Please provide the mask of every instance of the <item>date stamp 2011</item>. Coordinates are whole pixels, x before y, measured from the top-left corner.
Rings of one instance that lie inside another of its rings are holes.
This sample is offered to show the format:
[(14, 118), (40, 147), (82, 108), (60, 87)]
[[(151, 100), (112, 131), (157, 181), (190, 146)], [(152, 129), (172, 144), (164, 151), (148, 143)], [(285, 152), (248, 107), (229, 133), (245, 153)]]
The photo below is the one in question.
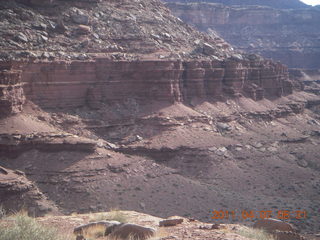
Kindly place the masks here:
[(258, 218), (262, 219), (269, 218), (276, 218), (282, 220), (293, 219), (306, 219), (307, 217), (307, 211), (305, 210), (298, 210), (294, 211), (286, 210), (275, 210), (277, 211), (267, 210), (258, 211), (250, 210), (243, 210), (239, 212), (240, 211), (232, 210), (214, 210), (210, 213), (212, 214), (211, 219), (218, 220), (226, 219), (239, 220), (239, 218), (243, 220), (254, 219)]

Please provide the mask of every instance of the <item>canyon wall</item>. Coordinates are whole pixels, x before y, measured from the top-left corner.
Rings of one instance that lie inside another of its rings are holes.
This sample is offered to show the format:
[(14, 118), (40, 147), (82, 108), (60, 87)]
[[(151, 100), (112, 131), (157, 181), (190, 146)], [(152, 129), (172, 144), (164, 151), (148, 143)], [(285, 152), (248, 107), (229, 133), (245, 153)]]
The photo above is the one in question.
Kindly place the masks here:
[(249, 5), (258, 6), (267, 6), (275, 8), (284, 9), (293, 9), (306, 8), (311, 7), (298, 0), (280, 0), (282, 1), (276, 0), (164, 0), (167, 2), (179, 2), (183, 3), (194, 2), (194, 3), (199, 2), (216, 3), (220, 3), (226, 5), (238, 5), (245, 6)]
[(242, 50), (251, 53), (258, 53), (265, 57), (280, 61), (292, 68), (320, 68), (320, 30), (319, 26), (320, 18), (320, 10), (315, 8), (283, 10), (259, 6), (230, 6), (214, 3), (167, 3), (167, 5), (177, 17), (203, 31), (211, 32), (212, 29), (231, 44)]
[(153, 101), (178, 102), (190, 103), (194, 99), (207, 100), (223, 96), (235, 96), (244, 95), (257, 100), (267, 97), (279, 97), (292, 92), (292, 85), (288, 78), (288, 71), (284, 65), (263, 59), (253, 55), (246, 60), (230, 59), (223, 61), (213, 61), (209, 60), (195, 61), (182, 61), (178, 60), (166, 61), (155, 60), (145, 61), (113, 61), (106, 59), (98, 59), (90, 62), (80, 61), (68, 62), (64, 61), (50, 62), (26, 63), (22, 69), (22, 81), (24, 85), (24, 91), (26, 98), (45, 108), (68, 108), (79, 107), (87, 105), (92, 108), (99, 108), (102, 103), (113, 103), (127, 100), (132, 98), (141, 103), (146, 104)]

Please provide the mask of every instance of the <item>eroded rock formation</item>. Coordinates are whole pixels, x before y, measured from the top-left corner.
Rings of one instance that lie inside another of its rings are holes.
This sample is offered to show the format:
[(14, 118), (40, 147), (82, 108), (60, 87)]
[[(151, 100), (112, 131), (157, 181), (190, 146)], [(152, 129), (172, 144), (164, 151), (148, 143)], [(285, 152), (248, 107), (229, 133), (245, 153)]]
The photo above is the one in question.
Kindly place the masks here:
[[(27, 210), (30, 214), (35, 215), (42, 215), (49, 212), (57, 212), (58, 210), (56, 206), (50, 201), (46, 197), (35, 185), (35, 184), (28, 180), (23, 172), (16, 170), (15, 171), (8, 169), (4, 168), (0, 166), (0, 201), (3, 208), (9, 209), (12, 211)], [(7, 214), (12, 213), (11, 211)]]
[(234, 96), (243, 94), (256, 100), (261, 99), (265, 96), (272, 97), (278, 97), (292, 93), (292, 85), (288, 78), (286, 66), (256, 57), (246, 60), (230, 59), (223, 61), (212, 61), (208, 60), (192, 61), (181, 61), (177, 60), (167, 61), (156, 60), (144, 61), (113, 61), (106, 59), (99, 59), (89, 62), (55, 62), (29, 63), (24, 68), (22, 80), (25, 84), (25, 93), (28, 99), (45, 108), (66, 108), (79, 107), (87, 105), (92, 108), (98, 108), (103, 103), (113, 103), (133, 98), (142, 103), (146, 104), (153, 101), (178, 102), (190, 103), (193, 99), (207, 99), (218, 98), (224, 95)]
[(21, 81), (21, 71), (13, 69), (13, 64), (9, 63), (0, 63), (0, 117), (6, 116), (11, 114), (20, 112), (25, 99), (23, 88)]
[[(14, 60), (21, 63), (24, 58), (21, 77), (26, 97), (45, 108), (72, 108), (86, 105), (97, 110), (102, 103), (112, 103), (132, 98), (145, 103), (152, 101), (183, 102), (188, 103), (195, 99), (219, 98), (223, 95), (237, 96), (244, 95), (259, 101), (265, 97), (278, 97), (292, 93), (292, 85), (288, 79), (286, 66), (266, 60), (254, 55), (247, 56), (239, 53), (221, 38), (214, 34), (210, 36), (196, 31), (170, 14), (169, 10), (158, 1), (146, 1), (138, 5), (130, 1), (124, 1), (119, 4), (115, 1), (96, 1), (96, 5), (89, 1), (49, 1), (41, 2), (33, 1), (17, 1), (1, 2), (0, 15), (3, 19), (12, 19), (11, 24), (4, 24), (0, 41), (2, 48), (0, 58), (10, 64)], [(3, 93), (14, 108), (22, 107), (23, 99), (22, 88), (18, 85), (10, 88), (13, 94)], [(49, 3), (52, 7), (40, 7)], [(158, 16), (154, 16), (151, 12), (157, 12)], [(130, 15), (126, 13), (130, 7)]]

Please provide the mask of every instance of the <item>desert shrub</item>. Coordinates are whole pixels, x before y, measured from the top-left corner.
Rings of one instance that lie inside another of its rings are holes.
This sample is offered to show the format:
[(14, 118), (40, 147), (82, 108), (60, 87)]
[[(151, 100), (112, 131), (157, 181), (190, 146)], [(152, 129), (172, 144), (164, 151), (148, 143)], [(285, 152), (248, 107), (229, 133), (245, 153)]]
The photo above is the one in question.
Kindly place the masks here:
[[(127, 217), (124, 213), (119, 210), (111, 210), (110, 212), (104, 213), (91, 213), (89, 217), (89, 222), (95, 222), (104, 220), (111, 221), (117, 221), (123, 223), (124, 223), (128, 222)], [(83, 235), (84, 235), (86, 239), (96, 239), (103, 236), (105, 232), (105, 227), (103, 226), (98, 225), (90, 228), (86, 231), (85, 231)]]
[(248, 228), (242, 228), (238, 230), (237, 233), (238, 234), (247, 238), (259, 240), (274, 240), (273, 236), (260, 229)]
[(2, 219), (6, 217), (6, 211), (2, 205), (0, 205), (0, 219)]
[(110, 212), (102, 213), (91, 213), (89, 217), (89, 222), (93, 222), (105, 220), (110, 221), (117, 221), (123, 223), (129, 222), (128, 221), (127, 216), (122, 212), (120, 210), (116, 209), (117, 210), (111, 210)]
[(0, 240), (67, 240), (68, 238), (67, 236), (63, 236), (58, 234), (57, 230), (53, 229), (54, 228), (44, 226), (36, 221), (36, 220), (28, 216), (24, 213), (18, 213), (15, 215), (7, 217), (7, 221), (0, 224)]

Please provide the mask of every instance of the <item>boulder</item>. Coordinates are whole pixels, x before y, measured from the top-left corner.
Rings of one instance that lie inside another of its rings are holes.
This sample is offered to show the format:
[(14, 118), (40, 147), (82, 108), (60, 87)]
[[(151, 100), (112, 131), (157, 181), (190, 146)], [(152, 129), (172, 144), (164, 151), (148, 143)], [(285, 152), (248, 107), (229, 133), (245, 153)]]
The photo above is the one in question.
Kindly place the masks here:
[(273, 233), (272, 234), (276, 240), (305, 240), (305, 238), (299, 234), (294, 232), (289, 232), (277, 231)]
[(91, 28), (89, 26), (83, 25), (79, 25), (77, 29), (77, 33), (80, 34), (81, 34), (85, 35), (90, 33), (91, 32)]
[(72, 21), (77, 24), (87, 25), (89, 23), (89, 19), (88, 15), (85, 14), (81, 11), (79, 10), (77, 10), (73, 12), (71, 16)]
[(298, 231), (290, 224), (277, 219), (267, 218), (269, 219), (261, 219), (255, 222), (255, 224), (253, 225), (253, 229), (254, 228), (262, 229), (269, 233), (272, 233), (276, 231), (296, 232)]
[(107, 228), (105, 234), (108, 238), (109, 239), (126, 240), (124, 239), (137, 240), (144, 240), (154, 236), (155, 233), (155, 229), (141, 226), (140, 225), (125, 223), (127, 224), (114, 224), (114, 225)]
[(96, 221), (98, 222), (93, 222), (86, 224), (81, 225), (75, 228), (74, 229), (73, 233), (77, 236), (82, 237), (86, 235), (89, 232), (98, 227), (101, 227), (106, 229), (111, 226), (115, 226), (121, 224), (120, 222), (116, 221)]
[(224, 131), (228, 131), (232, 130), (232, 128), (229, 124), (223, 123), (219, 123), (221, 122), (217, 123), (217, 128)]
[(26, 43), (28, 42), (28, 40), (27, 36), (23, 33), (20, 32), (16, 37), (16, 41), (17, 40), (21, 42)]
[(215, 48), (211, 45), (207, 43), (204, 43), (203, 46), (203, 53), (206, 55), (216, 55), (216, 51), (217, 52)]
[(162, 227), (175, 226), (182, 223), (183, 221), (183, 219), (167, 219), (159, 222), (159, 226)]

